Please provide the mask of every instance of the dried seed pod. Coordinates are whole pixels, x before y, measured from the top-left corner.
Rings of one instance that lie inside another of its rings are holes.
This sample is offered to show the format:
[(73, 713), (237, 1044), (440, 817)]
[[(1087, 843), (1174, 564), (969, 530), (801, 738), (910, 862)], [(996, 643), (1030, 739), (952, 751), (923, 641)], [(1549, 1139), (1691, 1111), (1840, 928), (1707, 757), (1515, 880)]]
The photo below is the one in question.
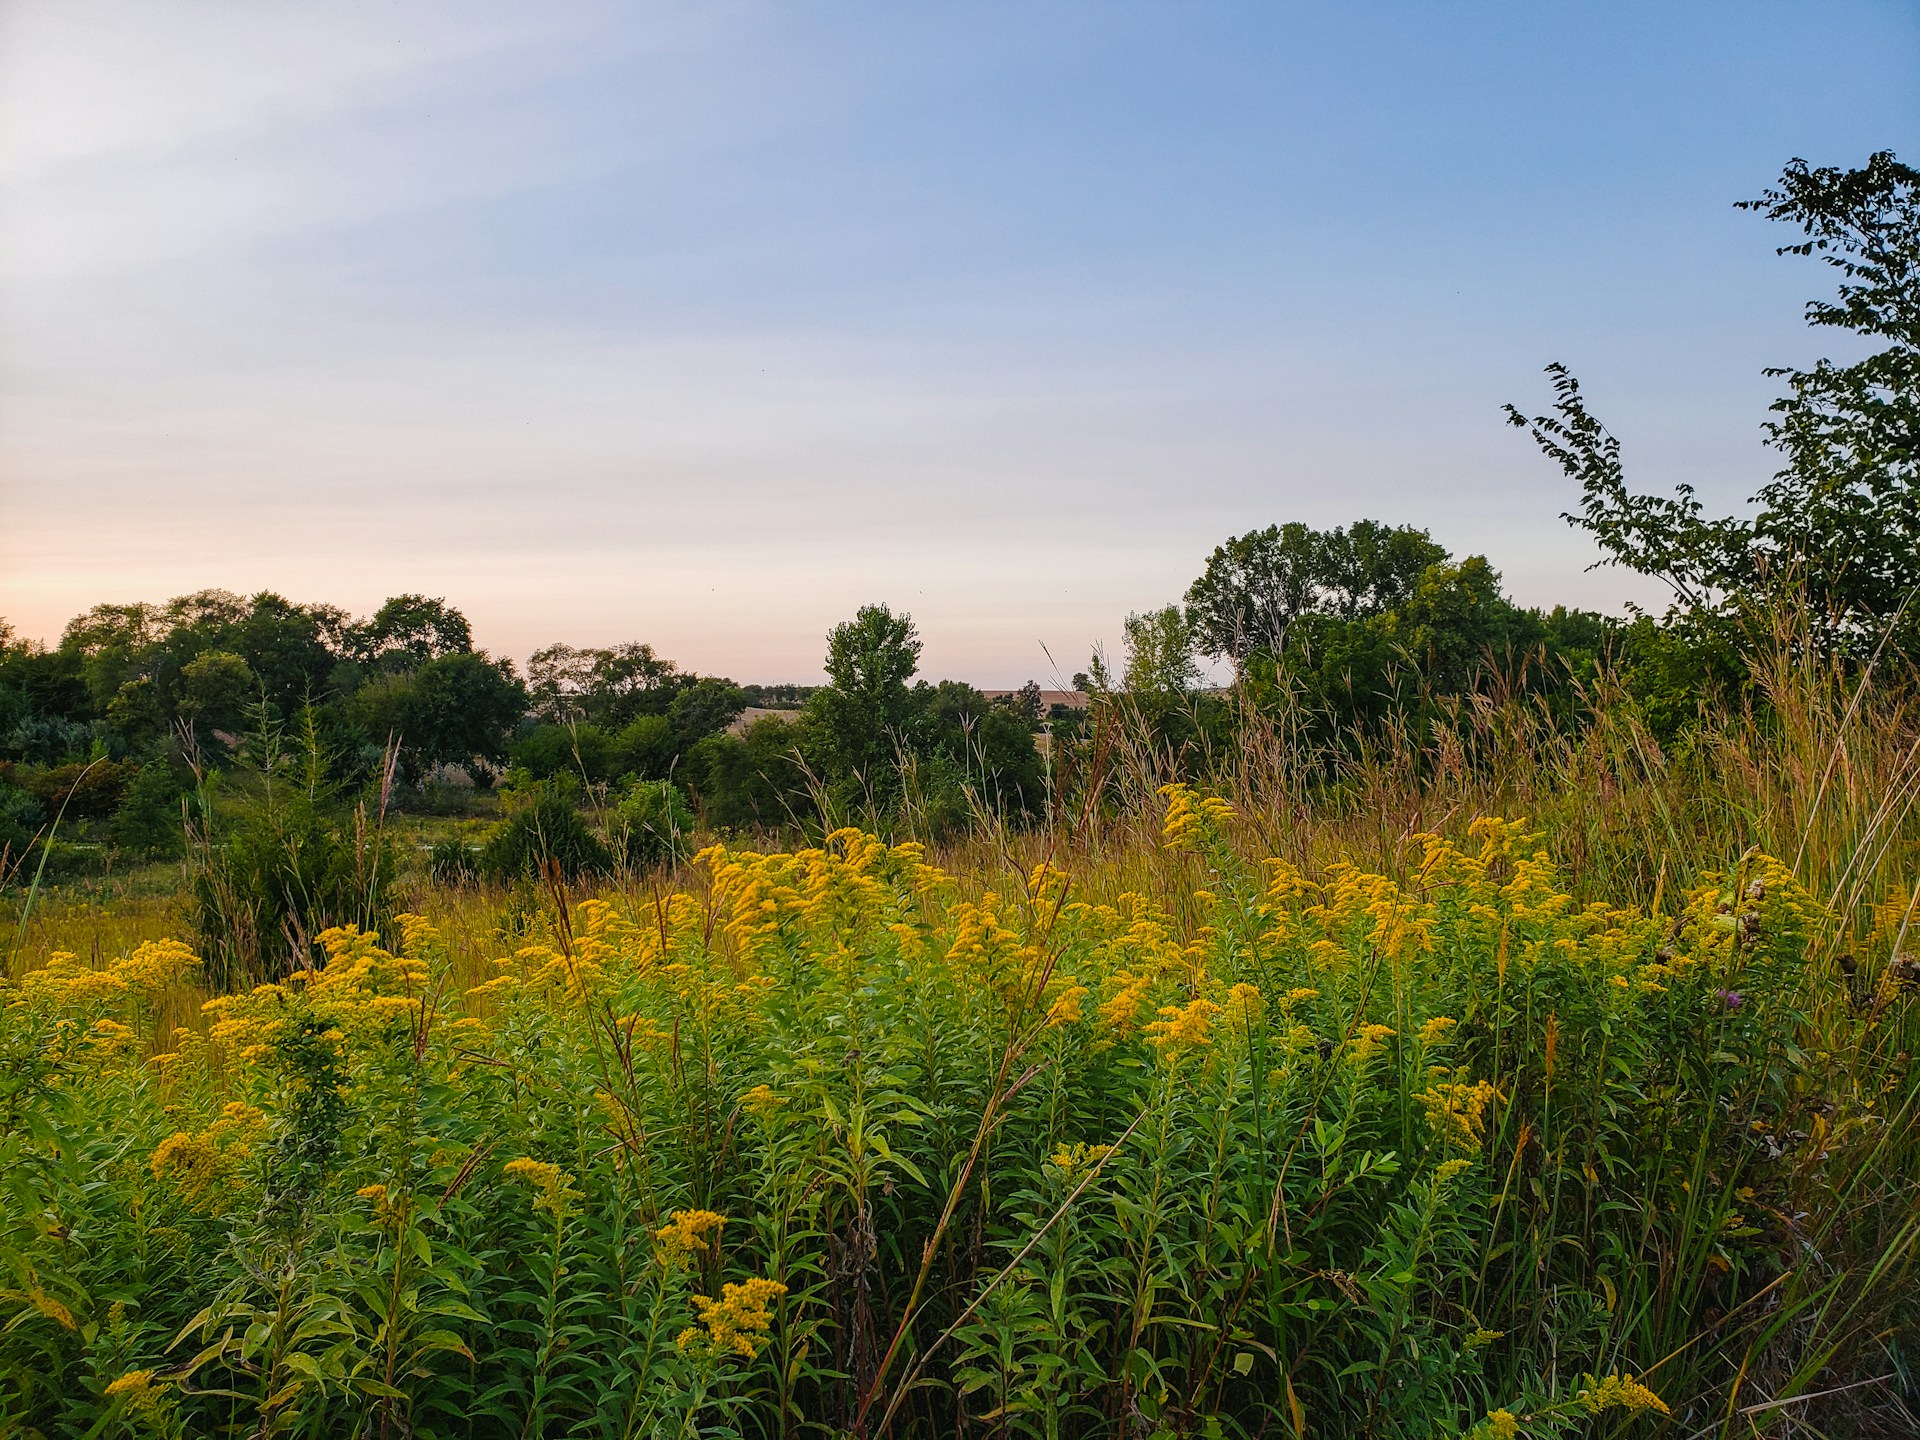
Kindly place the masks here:
[(1751, 902), (1757, 903), (1763, 899), (1765, 894), (1765, 884), (1756, 878), (1746, 889), (1746, 899)]
[(1858, 964), (1850, 953), (1842, 953), (1837, 958), (1836, 963), (1844, 976), (1851, 978), (1858, 974)]

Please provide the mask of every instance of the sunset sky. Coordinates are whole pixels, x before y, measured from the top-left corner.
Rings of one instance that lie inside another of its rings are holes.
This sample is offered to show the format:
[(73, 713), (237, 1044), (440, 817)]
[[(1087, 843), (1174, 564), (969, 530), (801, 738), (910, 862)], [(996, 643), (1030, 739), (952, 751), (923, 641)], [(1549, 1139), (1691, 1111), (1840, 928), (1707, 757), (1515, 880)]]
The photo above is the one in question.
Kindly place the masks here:
[(1777, 385), (1760, 371), (1830, 352), (1799, 310), (1831, 284), (1817, 265), (1772, 254), (1790, 235), (1737, 210), (1793, 157), (1852, 166), (1878, 148), (1920, 157), (1920, 8), (1909, 2), (1798, 4), (971, 4), (239, 4), (9, 0), (0, 4), (0, 616), (49, 641), (86, 606), (216, 586), (369, 609), (402, 590), (447, 596), (493, 652), (641, 639), (690, 667), (753, 682), (817, 678), (825, 629), (870, 599), (912, 611), (926, 640), (924, 670), (989, 686), (1064, 679), (1134, 611), (1176, 600), (1221, 538), (1281, 520), (1414, 522), (1459, 553), (1487, 553), (1521, 601), (1614, 607), (1650, 589), (1611, 570), (1559, 517), (1576, 495), (1499, 414), (1502, 401), (1545, 407), (1544, 363), (1569, 362), (1645, 487), (1686, 480), (1731, 509), (1775, 468), (1758, 431)]

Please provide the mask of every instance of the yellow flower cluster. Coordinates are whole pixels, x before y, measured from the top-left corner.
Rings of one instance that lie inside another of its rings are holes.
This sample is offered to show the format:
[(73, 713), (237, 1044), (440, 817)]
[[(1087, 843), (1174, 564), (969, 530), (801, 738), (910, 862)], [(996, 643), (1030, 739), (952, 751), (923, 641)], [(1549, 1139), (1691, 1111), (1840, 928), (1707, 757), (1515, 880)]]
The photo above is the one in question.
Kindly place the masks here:
[(1380, 1023), (1370, 1023), (1359, 1026), (1349, 1044), (1350, 1052), (1355, 1064), (1364, 1064), (1384, 1051), (1387, 1041), (1393, 1038), (1397, 1033), (1393, 1027)]
[(1077, 1023), (1083, 1018), (1082, 1003), (1091, 993), (1089, 987), (1068, 980), (1059, 990), (1049, 1005), (1045, 1021), (1047, 1028), (1055, 1028)]
[(1671, 1414), (1669, 1408), (1659, 1396), (1634, 1377), (1615, 1374), (1602, 1379), (1586, 1376), (1587, 1383), (1577, 1393), (1578, 1403), (1591, 1414), (1597, 1414), (1619, 1407), (1633, 1413), (1652, 1411), (1665, 1415)]
[(1061, 1172), (1064, 1178), (1070, 1179), (1104, 1161), (1113, 1152), (1114, 1146), (1105, 1144), (1093, 1145), (1078, 1142), (1071, 1145), (1063, 1144), (1058, 1146), (1049, 1158), (1049, 1163)]
[(171, 1382), (157, 1379), (153, 1369), (137, 1369), (122, 1374), (108, 1384), (103, 1393), (109, 1399), (121, 1400), (134, 1417), (156, 1428), (161, 1424), (168, 1408), (167, 1397), (173, 1388)]
[(1464, 1149), (1475, 1149), (1481, 1144), (1487, 1108), (1495, 1098), (1495, 1089), (1488, 1081), (1448, 1081), (1429, 1088), (1419, 1096), (1429, 1124), (1442, 1144)]
[(1146, 1026), (1146, 1038), (1165, 1054), (1210, 1043), (1212, 1019), (1222, 1008), (1204, 997), (1197, 997), (1183, 1006), (1162, 1006), (1159, 1011), (1161, 1018)]
[(655, 1232), (655, 1253), (658, 1260), (669, 1269), (684, 1269), (695, 1254), (717, 1249), (721, 1232), (727, 1221), (724, 1215), (704, 1209), (671, 1211), (667, 1224)]
[(740, 1100), (741, 1106), (753, 1115), (765, 1119), (787, 1104), (786, 1098), (775, 1093), (770, 1087), (763, 1083), (754, 1087), (743, 1095)]
[[(367, 1043), (420, 1023), (430, 964), (418, 951), (397, 955), (380, 948), (378, 936), (352, 925), (325, 930), (318, 938), (329, 958), (317, 971), (297, 972), (283, 984), (264, 984), (245, 994), (217, 997), (201, 1007), (211, 1022), (207, 1038), (217, 1047), (235, 1053), (244, 1062), (258, 1062), (269, 1053), (295, 993), (303, 993), (313, 1014), (333, 1027), (340, 1040)], [(402, 916), (401, 924), (412, 945), (423, 949), (437, 942), (430, 925), (418, 916)]]
[(1419, 1027), (1418, 1036), (1421, 1044), (1430, 1048), (1441, 1043), (1457, 1022), (1450, 1016), (1439, 1015), (1429, 1018)]
[(149, 1000), (167, 987), (194, 979), (200, 963), (190, 948), (176, 940), (164, 939), (141, 944), (125, 957), (97, 970), (71, 952), (53, 951), (45, 965), (25, 973), (19, 981), (19, 997), (13, 1004), (42, 1004), (63, 1009), (94, 1010), (111, 1007), (130, 998)]
[(506, 1176), (529, 1186), (533, 1193), (531, 1204), (533, 1211), (548, 1211), (557, 1223), (573, 1212), (575, 1203), (581, 1198), (580, 1192), (574, 1188), (572, 1176), (555, 1164), (534, 1160), (528, 1156), (508, 1161), (502, 1170)]
[(733, 1355), (753, 1359), (773, 1323), (769, 1303), (787, 1293), (787, 1287), (781, 1282), (755, 1277), (739, 1283), (725, 1283), (719, 1300), (699, 1295), (693, 1296), (698, 1315), (698, 1325), (680, 1332), (676, 1343), (681, 1350), (702, 1349), (715, 1358)]
[(1167, 800), (1167, 808), (1162, 827), (1162, 839), (1166, 848), (1173, 851), (1190, 851), (1199, 849), (1208, 838), (1217, 838), (1223, 826), (1235, 818), (1236, 812), (1228, 802), (1215, 797), (1201, 797), (1190, 785), (1175, 783), (1161, 787), (1158, 793)]
[(854, 828), (844, 828), (829, 834), (821, 846), (786, 854), (767, 854), (712, 845), (694, 858), (710, 875), (709, 903), (721, 929), (742, 959), (754, 963), (796, 925), (842, 933), (861, 930), (906, 896), (921, 896), (950, 883), (944, 873), (924, 861), (924, 847), (914, 842), (893, 846)]
[(223, 1213), (244, 1196), (238, 1181), (246, 1158), (267, 1134), (267, 1117), (258, 1108), (236, 1101), (225, 1104), (220, 1114), (204, 1132), (178, 1131), (162, 1141), (149, 1158), (149, 1168), (155, 1180), (170, 1186), (190, 1208), (213, 1214)]

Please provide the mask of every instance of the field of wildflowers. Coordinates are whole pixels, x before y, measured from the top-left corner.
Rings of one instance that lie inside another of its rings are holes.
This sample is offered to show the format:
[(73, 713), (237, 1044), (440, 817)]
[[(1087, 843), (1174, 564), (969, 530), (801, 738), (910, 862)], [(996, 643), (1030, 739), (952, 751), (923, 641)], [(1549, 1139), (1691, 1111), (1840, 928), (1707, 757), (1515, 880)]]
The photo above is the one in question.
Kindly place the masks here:
[(393, 936), (330, 931), (325, 968), (207, 1002), (195, 1023), (172, 1027), (199, 969), (186, 945), (154, 940), (97, 960), (58, 954), (0, 991), (0, 1431), (26, 1435), (1462, 1436), (1769, 1433), (1820, 1413), (1817, 1396), (1905, 1369), (1915, 1318), (1915, 979), (1894, 955), (1907, 897), (1839, 916), (1758, 851), (1643, 908), (1575, 901), (1527, 823), (1490, 818), (1417, 841), (1404, 876), (1270, 859), (1229, 802), (1170, 785), (1158, 831), (1130, 862), (1046, 859), (942, 869), (919, 848), (844, 829), (795, 854), (708, 848), (672, 892), (549, 901), (502, 924), (485, 975), (430, 921), (406, 915)]

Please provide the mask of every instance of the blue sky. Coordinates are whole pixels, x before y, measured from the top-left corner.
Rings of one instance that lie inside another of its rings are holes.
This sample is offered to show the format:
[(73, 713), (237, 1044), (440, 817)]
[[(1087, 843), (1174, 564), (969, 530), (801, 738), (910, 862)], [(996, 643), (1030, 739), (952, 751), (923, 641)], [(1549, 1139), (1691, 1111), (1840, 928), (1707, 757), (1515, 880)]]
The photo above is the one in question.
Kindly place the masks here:
[(825, 628), (871, 598), (913, 611), (927, 640), (926, 670), (991, 685), (1068, 675), (1134, 611), (1176, 599), (1220, 538), (1280, 520), (1416, 522), (1459, 553), (1487, 553), (1520, 599), (1611, 607), (1653, 593), (1632, 577), (1584, 570), (1594, 554), (1558, 517), (1575, 497), (1498, 413), (1502, 401), (1544, 405), (1547, 360), (1573, 364), (1645, 486), (1688, 480), (1730, 509), (1773, 468), (1759, 437), (1774, 363), (1805, 363), (1832, 346), (1800, 324), (1800, 305), (1828, 285), (1816, 266), (1772, 255), (1785, 236), (1733, 208), (1794, 157), (1852, 165), (1879, 147), (1920, 154), (1920, 10), (1910, 4), (525, 4), (283, 5), (12, 0), (0, 28), (0, 614), (45, 637), (85, 606), (216, 585), (370, 607), (397, 590), (446, 594), (496, 652), (642, 638), (695, 668), (765, 681), (816, 676)]

